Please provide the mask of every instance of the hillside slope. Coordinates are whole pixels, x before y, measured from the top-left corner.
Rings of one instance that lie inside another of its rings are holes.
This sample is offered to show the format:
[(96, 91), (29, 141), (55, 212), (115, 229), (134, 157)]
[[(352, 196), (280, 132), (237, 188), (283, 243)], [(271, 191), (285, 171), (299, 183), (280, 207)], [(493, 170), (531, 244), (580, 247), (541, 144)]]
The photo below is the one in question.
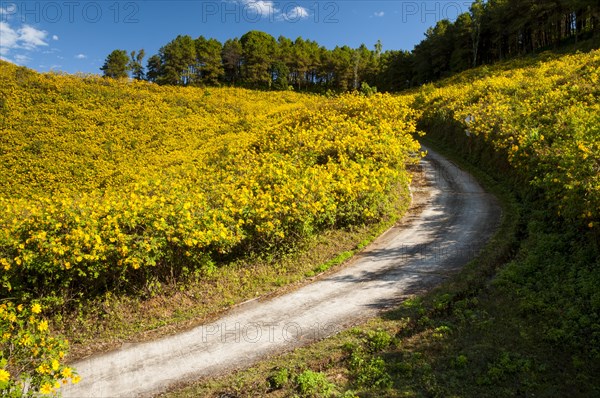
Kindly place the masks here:
[(496, 397), (519, 396), (554, 397), (588, 397), (600, 395), (600, 251), (600, 50), (584, 54), (547, 56), (474, 69), (433, 85), (427, 85), (407, 95), (421, 115), (417, 126), (426, 133), (426, 140), (475, 174), (487, 188), (503, 199), (504, 219), (500, 231), (488, 248), (457, 277), (432, 293), (415, 297), (382, 317), (310, 347), (269, 361), (249, 370), (213, 380), (203, 381), (168, 396), (178, 397), (215, 396), (225, 391), (239, 397), (268, 396), (423, 397)]
[(353, 94), (330, 98), (283, 92), (265, 92), (226, 88), (206, 89), (158, 86), (152, 83), (36, 72), (0, 61), (0, 106), (2, 129), (0, 136), (0, 264), (1, 389), (24, 389), (22, 378), (33, 377), (32, 385), (46, 391), (56, 389), (55, 382), (73, 374), (54, 365), (64, 360), (66, 344), (46, 354), (40, 347), (53, 325), (85, 348), (114, 344), (165, 325), (172, 326), (199, 316), (210, 316), (234, 304), (307, 277), (340, 261), (335, 257), (352, 249), (399, 215), (410, 203), (408, 188), (411, 176), (406, 167), (419, 161), (419, 144), (413, 138), (417, 116), (406, 99), (381, 94), (368, 98)]

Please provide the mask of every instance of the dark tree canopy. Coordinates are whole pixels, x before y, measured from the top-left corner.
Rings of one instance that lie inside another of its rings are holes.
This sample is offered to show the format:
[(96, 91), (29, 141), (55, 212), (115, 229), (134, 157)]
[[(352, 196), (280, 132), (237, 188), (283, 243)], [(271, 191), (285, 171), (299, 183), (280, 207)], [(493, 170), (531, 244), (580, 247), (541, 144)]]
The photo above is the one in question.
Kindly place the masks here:
[(104, 65), (100, 68), (103, 72), (105, 77), (116, 78), (124, 78), (128, 76), (129, 64), (129, 58), (125, 50), (115, 50), (109, 54), (106, 59)]
[(145, 51), (142, 49), (137, 52), (133, 51), (130, 54), (130, 60), (128, 66), (131, 71), (133, 78), (137, 80), (143, 80), (145, 75), (144, 74), (144, 68), (142, 64), (143, 59), (145, 56)]

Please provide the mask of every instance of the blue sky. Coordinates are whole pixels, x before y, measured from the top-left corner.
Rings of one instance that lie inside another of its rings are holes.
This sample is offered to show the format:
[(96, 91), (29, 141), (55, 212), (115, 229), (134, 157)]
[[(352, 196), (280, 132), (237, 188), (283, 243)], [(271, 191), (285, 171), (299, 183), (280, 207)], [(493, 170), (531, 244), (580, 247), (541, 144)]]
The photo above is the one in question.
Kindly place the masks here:
[(382, 40), (383, 50), (410, 50), (423, 38), (427, 28), (444, 18), (454, 20), (459, 13), (468, 11), (470, 1), (379, 1), (363, 0), (347, 1), (227, 0), (195, 0), (179, 1), (148, 0), (126, 1), (106, 0), (8, 1), (0, 0), (0, 58), (40, 71), (57, 70), (68, 72), (98, 73), (107, 55), (114, 49), (134, 50), (145, 49), (147, 56), (157, 53), (159, 48), (180, 34), (187, 34), (195, 38), (201, 35), (215, 38), (223, 42), (228, 38), (239, 37), (250, 30), (262, 30), (276, 37), (281, 35), (294, 39), (299, 36), (316, 41), (328, 48), (346, 44), (354, 48), (363, 43), (372, 49), (377, 40)]

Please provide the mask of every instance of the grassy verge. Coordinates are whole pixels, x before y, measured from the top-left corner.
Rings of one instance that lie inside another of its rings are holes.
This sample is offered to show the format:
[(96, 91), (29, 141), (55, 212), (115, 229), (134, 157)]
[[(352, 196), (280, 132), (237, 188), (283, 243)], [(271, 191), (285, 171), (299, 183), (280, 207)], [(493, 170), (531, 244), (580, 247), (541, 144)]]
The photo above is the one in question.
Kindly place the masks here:
[(81, 303), (75, 311), (64, 312), (54, 315), (51, 326), (70, 340), (72, 346), (68, 357), (71, 361), (93, 354), (117, 348), (123, 344), (150, 340), (185, 330), (213, 319), (239, 303), (259, 297), (281, 294), (311, 281), (321, 274), (339, 267), (402, 217), (409, 207), (408, 190), (399, 188), (394, 194), (397, 200), (392, 209), (379, 223), (326, 231), (285, 250), (275, 250), (260, 256), (249, 256), (190, 275), (186, 278), (145, 287), (145, 290), (128, 295), (108, 293), (102, 298)]
[[(400, 307), (364, 324), (317, 343), (262, 362), (253, 367), (220, 378), (203, 380), (167, 394), (171, 398), (203, 396), (216, 397), (228, 394), (233, 397), (268, 396), (273, 397), (296, 396), (390, 396), (446, 396), (462, 384), (461, 380), (475, 367), (486, 361), (488, 353), (502, 336), (493, 332), (494, 320), (489, 314), (488, 301), (493, 300), (489, 282), (500, 266), (513, 256), (518, 246), (518, 238), (521, 228), (520, 207), (511, 193), (504, 185), (477, 169), (461, 161), (458, 157), (429, 141), (425, 143), (450, 158), (475, 175), (485, 188), (500, 199), (503, 209), (503, 218), (499, 230), (479, 256), (465, 267), (460, 274), (428, 294), (408, 300)], [(473, 396), (476, 392), (465, 385), (464, 395)], [(477, 346), (471, 345), (472, 338), (480, 342)]]

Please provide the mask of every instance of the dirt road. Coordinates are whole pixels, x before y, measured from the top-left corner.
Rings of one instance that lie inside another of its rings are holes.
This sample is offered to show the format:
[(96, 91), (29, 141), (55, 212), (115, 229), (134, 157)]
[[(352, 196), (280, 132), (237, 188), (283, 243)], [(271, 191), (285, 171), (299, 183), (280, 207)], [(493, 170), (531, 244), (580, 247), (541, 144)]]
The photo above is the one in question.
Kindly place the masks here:
[(216, 322), (198, 327), (187, 332), (159, 340), (125, 347), (117, 351), (89, 358), (73, 364), (83, 378), (80, 384), (63, 389), (63, 397), (127, 397), (152, 395), (179, 381), (217, 374), (247, 366), (260, 359), (328, 336), (374, 315), (383, 308), (396, 304), (408, 295), (425, 290), (439, 283), (472, 259), (493, 233), (500, 219), (500, 210), (494, 198), (483, 191), (476, 181), (443, 157), (429, 150), (429, 154), (422, 164), (429, 184), (413, 189), (413, 211), (399, 224), (385, 233), (341, 270), (290, 293), (264, 301), (256, 300), (237, 307)]

